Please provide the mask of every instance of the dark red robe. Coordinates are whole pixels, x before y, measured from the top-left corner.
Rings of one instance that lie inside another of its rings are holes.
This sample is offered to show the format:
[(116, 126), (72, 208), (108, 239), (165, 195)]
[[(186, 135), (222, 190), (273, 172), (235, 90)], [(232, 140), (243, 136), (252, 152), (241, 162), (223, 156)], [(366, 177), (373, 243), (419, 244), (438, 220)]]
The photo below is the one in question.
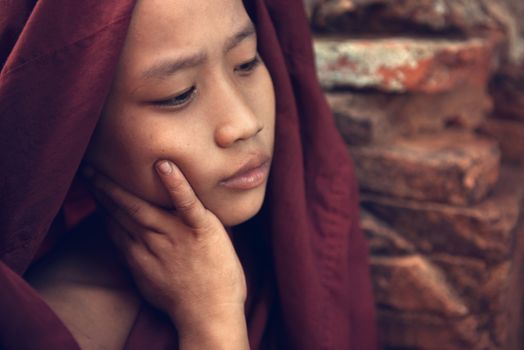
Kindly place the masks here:
[[(246, 312), (251, 348), (256, 349), (341, 349), (368, 350), (376, 348), (374, 312), (369, 276), (367, 244), (359, 228), (358, 215), (358, 192), (353, 171), (346, 148), (338, 133), (316, 77), (309, 28), (301, 1), (260, 0), (245, 2), (257, 29), (260, 52), (273, 78), (277, 100), (275, 153), (264, 208), (255, 218), (236, 229), (234, 241), (247, 275), (249, 290)], [(21, 276), (37, 257), (53, 247), (53, 240), (93, 212), (93, 204), (77, 184), (72, 184), (109, 90), (135, 1), (6, 0), (0, 3), (0, 349), (74, 349), (78, 347), (72, 336), (53, 312)], [(176, 349), (176, 332), (167, 318), (144, 302), (127, 341), (126, 349)]]

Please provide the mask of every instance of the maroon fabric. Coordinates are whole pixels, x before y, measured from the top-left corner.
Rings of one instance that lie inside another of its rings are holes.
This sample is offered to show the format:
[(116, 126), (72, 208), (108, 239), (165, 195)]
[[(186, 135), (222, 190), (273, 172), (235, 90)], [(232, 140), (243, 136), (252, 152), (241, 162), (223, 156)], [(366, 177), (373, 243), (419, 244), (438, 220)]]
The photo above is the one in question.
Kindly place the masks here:
[(29, 285), (18, 275), (0, 261), (0, 284), (1, 288), (0, 295), (0, 349), (80, 349), (70, 333), (65, 330), (62, 323)]
[[(132, 9), (132, 1), (119, 1), (109, 6), (105, 2), (95, 1), (70, 2), (66, 0), (44, 1), (37, 2), (15, 43), (0, 73), (0, 162), (2, 171), (0, 185), (0, 197), (2, 201), (0, 209), (0, 256), (5, 263), (18, 273), (22, 273), (30, 263), (60, 208), (91, 136), (110, 86)], [(20, 27), (14, 19), (26, 16), (18, 14), (19, 4), (23, 0), (2, 2), (0, 14), (0, 28), (11, 31), (10, 38)], [(0, 33), (0, 38), (4, 38), (4, 33)]]
[[(275, 152), (266, 201), (262, 210), (255, 218), (235, 229), (234, 242), (246, 272), (249, 290), (246, 311), (251, 347), (255, 349), (376, 349), (374, 313), (368, 270), (367, 246), (358, 224), (358, 193), (351, 164), (317, 81), (308, 25), (301, 0), (247, 1), (247, 6), (257, 27), (260, 51), (273, 77), (277, 99), (277, 115)], [(71, 185), (108, 92), (129, 22), (135, 0), (108, 2), (88, 0), (76, 2), (61, 0), (19, 0), (0, 3), (0, 170), (0, 349), (76, 349), (77, 345), (65, 327), (25, 281), (20, 277), (39, 253), (51, 248), (54, 235), (49, 232), (62, 233), (92, 212), (93, 206), (78, 184)], [(166, 318), (144, 303), (127, 342), (126, 349), (168, 349), (176, 347), (176, 331)]]

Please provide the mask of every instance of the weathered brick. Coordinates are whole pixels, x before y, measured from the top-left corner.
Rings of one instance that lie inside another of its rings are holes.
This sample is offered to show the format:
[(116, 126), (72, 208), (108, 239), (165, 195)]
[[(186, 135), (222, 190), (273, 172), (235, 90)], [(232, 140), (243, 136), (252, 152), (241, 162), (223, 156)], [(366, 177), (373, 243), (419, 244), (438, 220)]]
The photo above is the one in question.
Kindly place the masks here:
[(474, 203), (482, 199), (495, 183), (498, 177), (500, 156), (498, 148), (495, 142), (468, 133), (449, 131), (444, 133), (417, 136), (412, 138), (400, 138), (385, 145), (370, 145), (349, 147), (355, 161), (357, 177), (362, 190), (397, 197), (457, 204), (463, 204)]
[(479, 328), (479, 323), (476, 317), (473, 315), (457, 318), (442, 317), (440, 316), (416, 313), (401, 313), (395, 310), (379, 309), (377, 315), (382, 342), (386, 345), (386, 349), (456, 350), (462, 350), (466, 349), (473, 350), (503, 350), (500, 348), (494, 347), (489, 338), (488, 332)]
[(520, 66), (511, 65), (505, 66), (504, 70), (499, 72), (497, 76), (492, 80), (490, 90), (494, 98), (495, 104), (495, 114), (498, 116), (521, 121), (524, 121), (524, 62)]
[(512, 238), (521, 210), (523, 194), (521, 183), (522, 178), (519, 173), (505, 171), (498, 185), (486, 199), (476, 205), (468, 207), (455, 206), (394, 198), (365, 194), (361, 195), (362, 204), (366, 210), (386, 222), (421, 252), (430, 256), (437, 254), (445, 254), (469, 257), (473, 259), (482, 259), (490, 269), (509, 259), (512, 252)]
[[(510, 260), (504, 261), (497, 265), (489, 267), (486, 262), (481, 259), (465, 256), (455, 256), (447, 254), (435, 254), (428, 257), (429, 260), (443, 272), (447, 280), (467, 306), (469, 310), (483, 319), (483, 323), (492, 325), (493, 330), (498, 319), (497, 315), (507, 318), (508, 311), (507, 307), (508, 295), (508, 290), (511, 278)], [(499, 330), (496, 335), (494, 331), (491, 337), (495, 342), (500, 343), (507, 338), (507, 334), (505, 334)]]
[(371, 253), (377, 256), (398, 255), (403, 255), (412, 254), (416, 251), (414, 245), (409, 242), (387, 225), (387, 224), (365, 211), (361, 211), (361, 226), (368, 239), (368, 242)]
[(485, 306), (481, 301), (482, 297), (479, 292), (480, 288), (483, 287), (491, 275), (486, 262), (482, 259), (468, 256), (460, 256), (443, 253), (428, 255), (428, 259), (443, 272), (450, 284), (454, 287), (458, 294), (465, 302), (468, 306), (468, 308), (476, 313), (482, 312)]
[(496, 1), (444, 0), (406, 0), (402, 1), (388, 0), (308, 0), (309, 6), (314, 8), (312, 21), (316, 30), (323, 31), (332, 31), (352, 33), (359, 33), (363, 31), (375, 33), (435, 32), (454, 33), (469, 33), (501, 28), (494, 12), (493, 5), (498, 5)]
[[(496, 118), (487, 118), (479, 130), (484, 134), (494, 137), (497, 141), (501, 150), (503, 160), (512, 163), (520, 164), (524, 163), (524, 121), (515, 121)], [(524, 112), (524, 105), (523, 107), (523, 114)]]
[(469, 312), (468, 308), (455, 292), (452, 286), (448, 284), (443, 274), (428, 261), (420, 255), (411, 255), (400, 257), (371, 257), (371, 267), (376, 301), (379, 305), (405, 312), (417, 312), (441, 315), (448, 317), (459, 317), (464, 316)]
[(524, 219), (521, 219), (514, 235), (512, 263), (510, 279), (507, 298), (505, 302), (506, 314), (498, 317), (497, 325), (502, 324), (504, 325), (495, 327), (498, 333), (501, 329), (507, 333), (502, 334), (507, 336), (508, 342), (507, 350), (520, 350), (524, 348), (524, 317)]
[(488, 42), (480, 39), (471, 39), (462, 41), (452, 40), (401, 38), (363, 39), (345, 39), (317, 38), (314, 43), (319, 80), (325, 88), (351, 87), (355, 88), (374, 89), (392, 92), (426, 92), (430, 93), (448, 91), (466, 82), (483, 86), (486, 82), (492, 65), (491, 46)]
[(484, 286), (481, 286), (479, 293), (482, 299), (482, 302), (486, 309), (487, 319), (486, 323), (490, 329), (491, 337), (496, 344), (503, 345), (507, 343), (509, 334), (509, 328), (508, 324), (509, 318), (509, 307), (512, 307), (508, 302), (508, 296), (511, 268), (511, 263), (508, 261), (491, 270), (489, 277)]
[(337, 126), (347, 144), (358, 145), (373, 143), (382, 143), (392, 138), (394, 134), (394, 129), (391, 125), (387, 110), (380, 107), (386, 104), (388, 97), (384, 95), (351, 93), (352, 92), (343, 92), (339, 93), (330, 93), (326, 94), (327, 99), (333, 113)]
[[(508, 10), (506, 13), (502, 13), (502, 16), (498, 16), (498, 20), (504, 27), (507, 38), (508, 60), (514, 64), (520, 64), (524, 68), (524, 21), (521, 20), (524, 18), (524, 2), (521, 0), (505, 0), (500, 2), (505, 4)], [(492, 0), (488, 2), (494, 2), (497, 0)]]
[(376, 92), (330, 92), (326, 94), (339, 129), (347, 143), (353, 145), (362, 145), (372, 143), (386, 143), (394, 137), (400, 135), (407, 136), (422, 132), (435, 132), (444, 130), (449, 124), (471, 130), (479, 127), (485, 119), (486, 114), (490, 112), (492, 108), (491, 99), (483, 86), (463, 85), (451, 91), (432, 94), (419, 93), (403, 94), (392, 94)]

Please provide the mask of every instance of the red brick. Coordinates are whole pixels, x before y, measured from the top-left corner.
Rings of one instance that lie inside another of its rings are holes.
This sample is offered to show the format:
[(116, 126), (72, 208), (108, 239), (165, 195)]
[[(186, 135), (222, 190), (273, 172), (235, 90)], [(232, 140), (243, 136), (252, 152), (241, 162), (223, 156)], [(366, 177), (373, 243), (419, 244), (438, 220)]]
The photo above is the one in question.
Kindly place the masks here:
[(381, 108), (387, 101), (388, 97), (384, 95), (351, 93), (352, 92), (343, 92), (339, 93), (330, 93), (326, 94), (327, 100), (331, 107), (338, 128), (347, 144), (356, 145), (360, 145), (372, 143), (382, 143), (392, 138), (394, 134), (394, 129), (391, 124), (387, 109)]
[(315, 4), (312, 21), (315, 28), (320, 31), (334, 31), (352, 33), (359, 33), (363, 31), (375, 33), (432, 32), (454, 33), (452, 32), (473, 33), (483, 32), (487, 29), (496, 30), (501, 27), (498, 20), (486, 5), (498, 5), (496, 1), (412, 0), (397, 1), (387, 0), (332, 0), (328, 1), (314, 0), (307, 0), (310, 8)]
[(491, 271), (485, 261), (476, 257), (468, 256), (461, 256), (444, 253), (439, 253), (426, 256), (429, 260), (443, 272), (450, 284), (454, 287), (458, 294), (465, 302), (472, 311), (476, 313), (480, 313), (485, 310), (485, 306), (481, 301), (482, 297), (479, 292), (480, 288), (484, 286), (489, 279)]
[[(503, 160), (512, 163), (520, 164), (524, 163), (524, 121), (515, 121), (496, 118), (488, 118), (480, 128), (480, 131), (484, 134), (494, 137), (497, 141), (501, 150)], [(523, 114), (524, 112), (524, 105), (523, 107)]]
[(451, 91), (432, 94), (419, 93), (403, 94), (392, 94), (376, 92), (331, 92), (326, 94), (339, 129), (347, 143), (353, 145), (361, 145), (373, 143), (386, 143), (396, 136), (401, 135), (408, 136), (423, 132), (435, 132), (444, 130), (448, 125), (460, 126), (461, 128), (470, 130), (478, 128), (484, 122), (486, 114), (490, 112), (492, 107), (492, 102), (484, 87), (469, 85), (463, 85)]
[(371, 257), (371, 267), (376, 300), (379, 305), (405, 312), (417, 312), (441, 315), (448, 317), (460, 317), (468, 314), (468, 308), (455, 292), (452, 286), (448, 284), (443, 274), (427, 260), (419, 255), (412, 255), (399, 257)]
[(387, 349), (455, 350), (502, 350), (502, 348), (494, 347), (489, 338), (488, 334), (485, 330), (479, 329), (479, 323), (476, 317), (472, 315), (459, 318), (450, 318), (433, 315), (414, 313), (400, 313), (394, 310), (379, 309), (378, 314), (379, 330), (381, 338)]
[(492, 64), (491, 45), (486, 41), (478, 39), (471, 39), (464, 41), (397, 38), (367, 39), (341, 39), (317, 38), (315, 44), (318, 73), (321, 84), (326, 88), (348, 87), (368, 89), (375, 89), (391, 92), (426, 92), (431, 93), (451, 90), (465, 82), (483, 86), (487, 81)]
[(468, 133), (450, 131), (443, 133), (417, 136), (412, 138), (400, 138), (388, 144), (349, 147), (355, 162), (357, 176), (361, 189), (368, 192), (380, 193), (389, 196), (429, 201), (459, 204), (475, 203), (482, 199), (493, 186), (498, 178), (499, 166), (499, 151), (495, 142)]
[[(522, 65), (506, 65), (492, 81), (490, 89), (495, 101), (495, 115), (517, 120), (524, 121), (524, 56)], [(522, 51), (524, 54), (524, 47)]]
[(369, 248), (372, 254), (380, 256), (385, 255), (407, 255), (415, 253), (415, 246), (401, 236), (401, 235), (379, 219), (365, 211), (361, 211), (361, 226), (368, 239)]
[(464, 256), (483, 260), (488, 266), (489, 270), (501, 263), (509, 259), (512, 253), (512, 244), (513, 233), (521, 212), (522, 200), (524, 196), (522, 178), (520, 173), (505, 171), (499, 184), (486, 199), (476, 205), (469, 207), (447, 205), (364, 194), (361, 197), (364, 208), (388, 224), (405, 239), (416, 247), (418, 251), (431, 256), (435, 254), (446, 254), (458, 256)]

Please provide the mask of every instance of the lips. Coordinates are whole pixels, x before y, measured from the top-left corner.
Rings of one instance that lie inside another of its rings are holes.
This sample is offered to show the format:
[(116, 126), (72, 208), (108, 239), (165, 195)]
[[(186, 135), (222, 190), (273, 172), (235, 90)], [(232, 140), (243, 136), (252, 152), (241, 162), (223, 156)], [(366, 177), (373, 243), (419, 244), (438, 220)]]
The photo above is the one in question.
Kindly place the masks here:
[(264, 183), (269, 172), (270, 164), (270, 157), (263, 155), (256, 155), (250, 159), (242, 166), (230, 176), (221, 181), (220, 180), (220, 185), (231, 189), (245, 190), (255, 188)]

